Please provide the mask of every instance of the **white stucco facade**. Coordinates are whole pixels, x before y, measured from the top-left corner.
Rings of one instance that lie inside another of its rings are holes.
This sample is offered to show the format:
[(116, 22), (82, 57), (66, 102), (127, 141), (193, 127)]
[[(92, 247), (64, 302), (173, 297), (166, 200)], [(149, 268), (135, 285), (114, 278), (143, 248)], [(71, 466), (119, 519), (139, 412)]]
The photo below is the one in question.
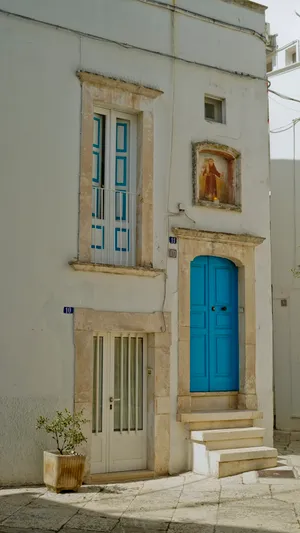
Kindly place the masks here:
[[(173, 14), (166, 9), (134, 0), (85, 0), (63, 0), (51, 2), (44, 0), (0, 0), (1, 119), (0, 124), (1, 169), (0, 226), (2, 249), (1, 273), (0, 370), (0, 484), (41, 482), (42, 473), (42, 451), (46, 441), (34, 430), (37, 415), (74, 405), (74, 359), (73, 316), (63, 314), (63, 306), (118, 312), (171, 312), (172, 338), (170, 380), (170, 473), (187, 470), (187, 441), (184, 425), (176, 421), (178, 368), (178, 259), (168, 258), (168, 239), (172, 226), (237, 234), (250, 234), (266, 239), (256, 250), (256, 373), (258, 408), (263, 411), (267, 445), (272, 443), (273, 419), (272, 374), (272, 339), (267, 94), (264, 42), (253, 35), (182, 13)], [(164, 92), (154, 103), (154, 187), (153, 216), (154, 234), (153, 267), (166, 270), (166, 296), (164, 291), (165, 275), (146, 277), (74, 271), (68, 264), (78, 253), (78, 205), (80, 162), (81, 90), (76, 74), (79, 70), (90, 71), (157, 88)], [(233, 147), (241, 154), (241, 213), (192, 205), (192, 143), (207, 140)], [(264, 14), (235, 2), (212, 0), (200, 6), (198, 2), (191, 0), (175, 3), (197, 13), (249, 28), (260, 34), (264, 33)], [(284, 263), (284, 255), (274, 247), (274, 255), (281, 256), (280, 269), (274, 272), (274, 296), (280, 313), (291, 313), (293, 307), (280, 308), (280, 297), (289, 298), (291, 286), (298, 288), (289, 271), (293, 262)], [(226, 124), (209, 123), (204, 116), (204, 94), (226, 99)], [(293, 251), (284, 231), (293, 213), (290, 209), (283, 217), (279, 211), (277, 224), (290, 258)], [(279, 169), (280, 195), (293, 193)], [(280, 159), (292, 158), (290, 143)], [(299, 364), (295, 353), (293, 376), (296, 381)], [(187, 216), (178, 214), (178, 203), (183, 203)], [(187, 61), (172, 60), (172, 54)], [(283, 329), (286, 319), (279, 318)]]
[[(298, 320), (300, 307), (299, 288), (299, 279), (293, 275), (292, 269), (299, 270), (300, 259), (299, 250), (299, 163), (300, 152), (299, 141), (299, 131), (300, 103), (279, 96), (270, 92), (269, 102), (270, 124), (271, 229), (272, 243), (272, 271), (274, 338), (274, 374), (276, 429), (288, 431), (300, 431), (299, 360), (299, 333)], [(269, 73), (270, 90), (300, 101), (298, 88), (300, 79), (299, 60), (299, 18), (295, 13), (299, 8), (296, 1), (289, 1), (284, 7), (278, 3), (269, 10), (268, 16), (270, 20), (272, 33), (277, 33), (278, 50), (273, 57), (273, 71)], [(294, 63), (291, 63), (291, 51), (295, 52)]]

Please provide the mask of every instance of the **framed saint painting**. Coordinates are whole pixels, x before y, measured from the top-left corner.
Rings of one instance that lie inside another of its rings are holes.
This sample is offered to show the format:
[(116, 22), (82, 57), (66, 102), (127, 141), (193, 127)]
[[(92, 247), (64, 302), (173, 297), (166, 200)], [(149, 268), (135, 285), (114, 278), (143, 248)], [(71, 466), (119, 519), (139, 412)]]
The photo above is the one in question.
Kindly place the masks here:
[(231, 147), (207, 141), (202, 142), (193, 143), (193, 205), (200, 205), (237, 210), (241, 210), (240, 199), (240, 153)]

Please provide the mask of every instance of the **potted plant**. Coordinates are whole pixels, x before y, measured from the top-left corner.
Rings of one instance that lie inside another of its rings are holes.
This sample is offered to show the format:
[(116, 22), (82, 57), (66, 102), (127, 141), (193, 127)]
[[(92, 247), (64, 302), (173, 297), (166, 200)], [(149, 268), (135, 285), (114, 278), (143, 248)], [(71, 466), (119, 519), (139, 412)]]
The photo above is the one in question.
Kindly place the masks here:
[(56, 443), (56, 451), (44, 451), (44, 482), (48, 489), (58, 493), (62, 491), (77, 491), (82, 484), (84, 472), (85, 460), (86, 456), (84, 454), (76, 453), (76, 447), (87, 441), (82, 432), (82, 425), (89, 421), (83, 417), (83, 410), (72, 414), (67, 408), (63, 411), (56, 411), (56, 415), (51, 420), (47, 417), (41, 416), (37, 419), (36, 429), (43, 429), (52, 436)]

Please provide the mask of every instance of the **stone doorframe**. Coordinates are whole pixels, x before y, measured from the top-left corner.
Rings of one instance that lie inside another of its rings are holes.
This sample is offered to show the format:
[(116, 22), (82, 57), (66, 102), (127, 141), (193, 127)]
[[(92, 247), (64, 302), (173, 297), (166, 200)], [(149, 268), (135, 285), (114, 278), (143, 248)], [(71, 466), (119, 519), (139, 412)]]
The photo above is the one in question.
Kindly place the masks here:
[(173, 233), (178, 237), (179, 245), (178, 287), (179, 293), (178, 340), (178, 413), (191, 412), (190, 373), (190, 264), (196, 256), (216, 256), (231, 260), (238, 268), (239, 312), (239, 365), (240, 369), (238, 399), (238, 409), (257, 409), (256, 380), (256, 328), (255, 297), (255, 247), (263, 242), (264, 238), (243, 234), (231, 234), (212, 232), (208, 231), (173, 228)]
[(163, 313), (159, 312), (149, 313), (115, 312), (98, 311), (92, 309), (76, 308), (74, 315), (75, 372), (74, 408), (76, 412), (84, 408), (85, 416), (89, 420), (84, 429), (87, 442), (83, 450), (87, 456), (85, 476), (87, 482), (90, 476), (92, 425), (93, 378), (93, 334), (99, 332), (131, 332), (147, 334), (147, 365), (148, 369), (147, 388), (147, 468), (159, 475), (168, 474), (169, 468), (170, 444), (170, 359), (171, 337), (171, 320), (170, 313)]

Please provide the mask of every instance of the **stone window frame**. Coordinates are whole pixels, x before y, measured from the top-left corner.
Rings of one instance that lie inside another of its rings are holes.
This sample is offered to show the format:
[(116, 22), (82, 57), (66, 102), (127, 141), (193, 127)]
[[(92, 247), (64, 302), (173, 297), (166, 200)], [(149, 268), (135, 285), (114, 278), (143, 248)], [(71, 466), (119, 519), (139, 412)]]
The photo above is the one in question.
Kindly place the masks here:
[(256, 306), (255, 283), (255, 247), (264, 242), (265, 238), (244, 234), (230, 234), (199, 230), (191, 230), (180, 228), (173, 228), (173, 232), (178, 238), (178, 304), (179, 308), (178, 315), (178, 397), (177, 410), (178, 414), (192, 411), (192, 394), (190, 390), (190, 263), (198, 256), (213, 256), (226, 258), (233, 262), (238, 268), (239, 311), (243, 308), (243, 313), (239, 312), (239, 365), (240, 371), (239, 376), (238, 409), (257, 409), (256, 376)]
[[(204, 141), (196, 142), (192, 143), (192, 149), (193, 195), (193, 206), (202, 206), (217, 209), (225, 209), (225, 210), (241, 212), (242, 211), (241, 200), (241, 153), (232, 147), (222, 144), (206, 140)], [(198, 200), (196, 196), (197, 188), (197, 181), (199, 178), (197, 164), (197, 154), (200, 152), (207, 153), (220, 156), (224, 158), (228, 161), (228, 169), (235, 183), (234, 190), (234, 197), (231, 202), (215, 204), (207, 200)]]
[[(143, 333), (147, 335), (147, 397), (147, 469), (158, 475), (167, 475), (169, 471), (170, 449), (170, 369), (171, 347), (171, 313), (167, 312), (163, 314), (159, 312), (148, 313), (99, 311), (87, 308), (76, 308), (74, 312), (75, 377), (74, 394), (74, 409), (77, 413), (83, 409), (88, 422), (82, 430), (88, 441), (81, 447), (81, 451), (86, 454), (85, 482), (93, 480), (90, 473), (91, 459), (92, 427), (93, 386), (93, 339), (94, 333), (118, 332), (133, 333)], [(95, 474), (99, 481), (102, 474)]]
[[(154, 103), (156, 98), (162, 95), (162, 91), (133, 83), (85, 71), (78, 71), (77, 76), (81, 83), (82, 96), (81, 123), (80, 176), (79, 205), (79, 231), (77, 260), (69, 262), (75, 270), (106, 271), (122, 270), (122, 273), (133, 273), (141, 269), (153, 271), (153, 183), (154, 161)], [(122, 112), (135, 114), (138, 119), (138, 128), (137, 209), (136, 263), (136, 267), (123, 267), (112, 265), (95, 264), (93, 270), (91, 243), (92, 197), (92, 156), (93, 134), (93, 113), (96, 106), (104, 107)]]

